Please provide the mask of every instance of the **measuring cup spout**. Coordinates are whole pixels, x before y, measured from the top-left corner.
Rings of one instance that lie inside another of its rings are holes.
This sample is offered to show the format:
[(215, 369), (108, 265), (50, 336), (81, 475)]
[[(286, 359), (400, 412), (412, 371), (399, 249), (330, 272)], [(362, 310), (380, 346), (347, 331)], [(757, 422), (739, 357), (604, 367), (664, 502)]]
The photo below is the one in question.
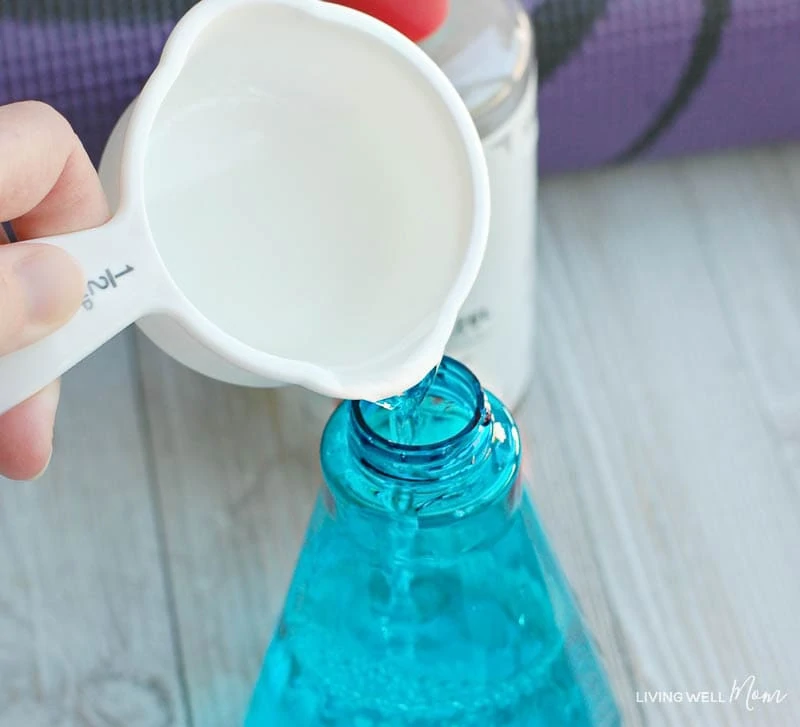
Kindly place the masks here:
[(130, 226), (115, 218), (101, 227), (70, 234), (38, 239), (36, 243), (48, 243), (62, 248), (74, 256), (82, 267), (87, 281), (81, 306), (69, 322), (47, 337), (18, 351), (0, 357), (0, 414), (5, 412), (33, 395), (90, 354), (128, 325), (155, 307), (152, 287), (155, 252), (146, 240), (134, 239)]

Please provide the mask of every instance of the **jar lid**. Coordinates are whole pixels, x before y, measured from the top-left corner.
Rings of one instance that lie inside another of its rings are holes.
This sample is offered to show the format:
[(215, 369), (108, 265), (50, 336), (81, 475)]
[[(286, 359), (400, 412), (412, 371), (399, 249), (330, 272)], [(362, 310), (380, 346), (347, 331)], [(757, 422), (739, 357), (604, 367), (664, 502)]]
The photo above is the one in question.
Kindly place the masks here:
[(415, 42), (420, 41), (436, 32), (445, 22), (449, 9), (449, 0), (332, 0), (332, 2), (363, 12), (391, 26)]

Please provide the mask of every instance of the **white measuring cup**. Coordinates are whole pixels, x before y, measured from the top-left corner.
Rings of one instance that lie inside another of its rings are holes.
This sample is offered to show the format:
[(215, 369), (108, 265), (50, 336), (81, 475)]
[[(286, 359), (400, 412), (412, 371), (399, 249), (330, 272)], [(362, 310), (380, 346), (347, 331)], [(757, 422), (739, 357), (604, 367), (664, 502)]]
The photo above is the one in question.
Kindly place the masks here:
[(384, 24), (354, 10), (316, 0), (203, 0), (185, 15), (170, 36), (158, 66), (110, 142), (101, 170), (117, 210), (109, 223), (96, 229), (40, 240), (67, 249), (81, 263), (89, 284), (80, 310), (62, 329), (25, 349), (0, 357), (0, 413), (29, 397), (134, 321), (166, 352), (188, 366), (216, 379), (252, 386), (298, 384), (332, 397), (380, 399), (411, 387), (439, 362), (460, 308), (478, 272), (488, 233), (489, 197), (487, 173), (479, 139), (462, 101), (440, 70), (411, 41)]

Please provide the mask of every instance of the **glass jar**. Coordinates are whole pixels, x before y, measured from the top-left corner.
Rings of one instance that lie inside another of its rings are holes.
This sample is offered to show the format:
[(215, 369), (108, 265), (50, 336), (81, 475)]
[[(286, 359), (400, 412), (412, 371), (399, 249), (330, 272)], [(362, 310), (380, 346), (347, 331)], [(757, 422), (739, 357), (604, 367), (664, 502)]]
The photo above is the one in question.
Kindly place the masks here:
[(537, 167), (536, 156), (538, 136), (537, 107), (537, 76), (531, 20), (518, 0), (452, 0), (443, 26), (418, 44), (440, 66), (466, 103), (481, 137), (489, 170), (492, 205), (490, 233), (482, 269), (457, 323), (446, 352), (467, 364), (489, 390), (513, 410), (524, 394), (532, 374), (534, 362)]

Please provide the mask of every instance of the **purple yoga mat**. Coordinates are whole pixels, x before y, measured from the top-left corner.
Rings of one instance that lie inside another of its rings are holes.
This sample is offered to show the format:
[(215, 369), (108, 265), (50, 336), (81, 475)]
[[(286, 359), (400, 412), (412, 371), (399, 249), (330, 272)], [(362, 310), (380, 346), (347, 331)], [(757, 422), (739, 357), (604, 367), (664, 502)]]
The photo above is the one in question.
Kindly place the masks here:
[[(528, 2), (539, 34), (541, 78), (540, 111), (542, 129), (541, 164), (544, 170), (564, 170), (635, 158), (651, 158), (789, 139), (800, 139), (800, 0), (557, 0)], [(570, 41), (552, 41), (567, 53), (548, 47), (560, 28), (577, 28)]]
[[(561, 171), (617, 162), (789, 139), (800, 139), (800, 0), (526, 0), (536, 31), (540, 75), (541, 171)], [(138, 91), (157, 62), (161, 48), (174, 22), (193, 2), (185, 0), (0, 0), (0, 103), (31, 98), (46, 100), (68, 116), (96, 162), (115, 120)]]

